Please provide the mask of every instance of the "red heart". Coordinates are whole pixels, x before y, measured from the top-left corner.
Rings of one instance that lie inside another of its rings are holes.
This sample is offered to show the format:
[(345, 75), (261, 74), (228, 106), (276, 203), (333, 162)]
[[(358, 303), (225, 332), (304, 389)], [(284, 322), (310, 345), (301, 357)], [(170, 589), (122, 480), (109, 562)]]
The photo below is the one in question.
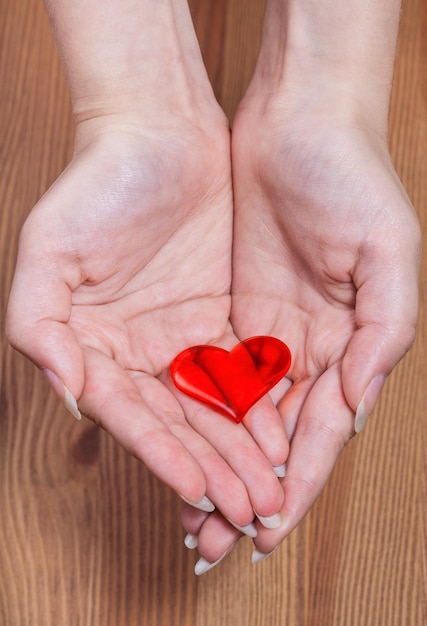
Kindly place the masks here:
[(252, 405), (276, 385), (289, 369), (291, 362), (291, 354), (289, 348), (277, 338), (265, 336), (260, 336), (247, 339), (237, 345), (229, 352), (221, 348), (205, 345), (190, 347), (176, 356), (170, 367), (171, 377), (176, 387), (188, 395), (208, 405), (218, 412), (240, 422)]

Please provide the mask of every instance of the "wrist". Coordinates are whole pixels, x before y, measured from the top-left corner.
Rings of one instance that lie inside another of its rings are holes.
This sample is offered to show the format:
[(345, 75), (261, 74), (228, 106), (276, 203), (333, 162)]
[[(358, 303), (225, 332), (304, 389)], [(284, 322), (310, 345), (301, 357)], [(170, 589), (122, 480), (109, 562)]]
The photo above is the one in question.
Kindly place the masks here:
[(283, 115), (333, 117), (340, 121), (359, 124), (364, 121), (377, 132), (386, 135), (388, 113), (399, 13), (399, 0), (378, 3), (372, 0), (364, 0), (337, 5), (333, 0), (323, 0), (319, 2), (312, 0), (267, 0), (263, 37), (258, 61), (254, 76), (247, 94), (247, 102), (266, 108), (275, 103)]
[(153, 115), (142, 115), (138, 112), (97, 112), (93, 111), (93, 115), (80, 116), (76, 118), (74, 147), (74, 155), (81, 153), (87, 148), (100, 142), (129, 147), (138, 151), (140, 146), (145, 146), (155, 153), (164, 153), (179, 154), (183, 157), (183, 152), (193, 153), (203, 146), (213, 154), (229, 153), (230, 134), (229, 123), (221, 108), (217, 105), (209, 114), (195, 114), (191, 117), (183, 116), (175, 112), (169, 116), (163, 117), (154, 115), (157, 109), (154, 107)]
[(186, 0), (124, 0), (120, 3), (102, 0), (89, 0), (84, 3), (67, 0), (45, 0), (49, 16), (64, 66), (71, 94), (76, 122), (103, 116), (141, 118), (149, 124), (151, 115), (156, 119), (173, 114), (192, 117), (198, 109), (203, 112), (214, 107), (215, 99), (202, 60)]

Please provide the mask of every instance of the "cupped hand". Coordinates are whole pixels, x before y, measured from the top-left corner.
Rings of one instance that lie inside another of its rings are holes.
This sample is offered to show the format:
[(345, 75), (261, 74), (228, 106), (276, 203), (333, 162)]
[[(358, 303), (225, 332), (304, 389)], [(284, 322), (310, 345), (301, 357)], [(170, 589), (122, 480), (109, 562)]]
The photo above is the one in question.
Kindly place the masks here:
[(74, 396), (81, 411), (111, 433), (116, 440), (187, 500), (201, 508), (212, 510), (212, 501), (233, 524), (251, 529), (254, 511), (267, 518), (278, 513), (284, 497), (271, 466), (284, 463), (289, 446), (277, 410), (267, 398), (260, 403), (264, 419), (261, 424), (254, 411), (245, 420), (246, 428), (221, 417), (175, 390), (169, 378), (169, 363), (180, 351), (192, 345), (212, 343), (230, 349), (237, 341), (229, 321), (230, 303), (232, 220), (232, 200), (229, 129), (221, 116), (221, 124), (197, 126), (186, 120), (156, 128), (141, 128), (121, 122), (84, 121), (78, 129), (76, 151), (71, 163), (32, 211), (22, 231), (17, 266), (8, 311), (8, 333), (11, 343), (45, 371), (59, 395), (69, 401)]
[[(232, 144), (235, 208), (233, 256), (232, 323), (238, 336), (264, 334), (277, 336), (289, 345), (293, 354), (293, 363), (285, 381), (273, 394), (290, 440), (290, 452), (283, 481), (284, 503), (281, 511), (282, 523), (279, 529), (267, 530), (257, 525), (255, 562), (270, 553), (295, 527), (310, 509), (321, 492), (343, 447), (354, 434), (362, 429), (377, 400), (386, 378), (413, 343), (417, 321), (417, 290), (420, 236), (416, 215), (391, 163), (385, 140), (364, 126), (306, 116), (302, 123), (289, 123), (282, 107), (272, 105), (261, 110), (244, 102), (233, 127)], [(233, 529), (225, 545), (221, 523), (211, 516), (209, 523), (185, 508), (183, 518), (187, 532), (199, 535), (199, 551), (210, 562), (220, 558), (239, 538)]]
[[(320, 493), (345, 443), (361, 428), (372, 411), (386, 377), (410, 347), (414, 339), (417, 319), (417, 288), (420, 245), (419, 225), (412, 206), (392, 166), (385, 141), (367, 128), (310, 118), (305, 120), (303, 126), (280, 124), (281, 111), (272, 107), (262, 123), (255, 124), (250, 111), (243, 110), (233, 132), (233, 160), (236, 204), (233, 281), (232, 321), (237, 334), (261, 332), (278, 336), (289, 344), (294, 355), (286, 391), (277, 403), (291, 443), (284, 488), (283, 522), (280, 531), (260, 532), (256, 543), (263, 553), (269, 551), (302, 520)], [(257, 129), (249, 136), (248, 128)]]

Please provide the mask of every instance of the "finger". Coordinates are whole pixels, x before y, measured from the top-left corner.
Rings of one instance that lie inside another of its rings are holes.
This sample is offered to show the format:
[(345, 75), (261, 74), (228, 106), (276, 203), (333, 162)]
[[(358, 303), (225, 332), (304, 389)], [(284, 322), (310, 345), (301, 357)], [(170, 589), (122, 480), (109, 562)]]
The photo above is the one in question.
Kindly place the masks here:
[(278, 468), (284, 465), (289, 453), (289, 442), (279, 413), (270, 396), (267, 394), (256, 403), (248, 412), (242, 421), (249, 432), (273, 467)]
[(289, 442), (293, 438), (301, 411), (307, 396), (313, 386), (315, 379), (311, 377), (298, 380), (294, 384), (289, 386), (277, 404), (277, 407), (281, 415), (285, 417), (284, 424)]
[[(279, 524), (278, 511), (281, 505), (282, 493), (277, 481), (277, 475), (282, 475), (285, 470), (284, 466), (289, 450), (289, 446), (281, 418), (271, 398), (268, 394), (262, 398), (252, 407), (243, 420), (246, 430), (241, 428), (230, 419), (225, 418), (199, 402), (195, 401), (176, 389), (169, 376), (164, 381), (178, 398), (189, 422), (222, 456), (246, 485), (255, 512), (266, 526)], [(236, 344), (237, 338), (231, 334), (221, 340), (218, 347), (229, 350)], [(218, 505), (227, 518), (242, 526), (233, 516), (228, 517), (222, 508)]]
[[(245, 426), (259, 446), (273, 467), (281, 466), (285, 463), (289, 450), (289, 444), (284, 430), (282, 421), (270, 395), (266, 394), (253, 405), (248, 412), (243, 402), (246, 413), (243, 420)], [(260, 382), (255, 365), (249, 352), (245, 364), (245, 374), (242, 380), (237, 371), (234, 377), (226, 370), (224, 372), (224, 355), (212, 353), (198, 354), (195, 371), (210, 384), (215, 387), (218, 383), (221, 392), (227, 397), (236, 394), (237, 403), (243, 396), (246, 403), (246, 388), (242, 385), (249, 385), (249, 394), (252, 383), (258, 392)], [(238, 339), (230, 333), (220, 341), (215, 347), (225, 350), (230, 350), (236, 346)]]
[(68, 323), (71, 312), (72, 288), (79, 283), (80, 276), (77, 267), (71, 263), (57, 261), (54, 254), (47, 255), (43, 238), (34, 243), (34, 238), (27, 234), (30, 229), (27, 223), (22, 232), (16, 270), (8, 305), (6, 328), (8, 338), (13, 347), (32, 360), (39, 367), (54, 373), (49, 379), (59, 396), (65, 401), (79, 399), (84, 385), (84, 369), (82, 352)]
[[(414, 241), (413, 245), (406, 245), (404, 249), (400, 246), (393, 247), (388, 241), (384, 242), (385, 252), (371, 256), (367, 255), (359, 265), (354, 278), (357, 287), (356, 318), (357, 329), (348, 346), (343, 362), (343, 382), (345, 395), (349, 404), (356, 413), (356, 431), (361, 430), (369, 415), (373, 410), (386, 377), (411, 346), (415, 337), (418, 311), (418, 279), (419, 247), (417, 238), (405, 236), (404, 230), (406, 226), (402, 226), (401, 236), (403, 242)], [(412, 220), (408, 219), (410, 228)], [(373, 273), (372, 267), (377, 268)]]
[(195, 536), (199, 535), (201, 528), (203, 524), (206, 520), (209, 517), (210, 513), (199, 510), (184, 502), (182, 505), (181, 515), (181, 519), (183, 527), (186, 532), (191, 534)]
[(95, 350), (84, 350), (86, 378), (85, 386), (80, 402), (81, 410), (113, 436), (119, 444), (148, 467), (156, 476), (188, 501), (199, 504), (206, 496), (206, 483), (203, 471), (195, 459), (180, 441), (159, 419), (145, 402), (131, 377), (113, 360)]
[[(169, 393), (160, 380), (141, 373), (133, 373), (133, 378), (137, 385), (140, 393), (146, 403), (171, 433), (175, 435), (197, 461), (205, 475), (206, 487), (206, 495), (222, 512), (224, 516), (249, 535), (253, 536), (257, 533), (252, 523), (254, 515), (252, 505), (245, 485), (235, 472), (212, 445), (191, 426), (184, 417), (182, 409), (175, 397)], [(160, 396), (162, 400), (159, 407)]]
[(203, 524), (198, 535), (198, 549), (200, 557), (195, 566), (195, 573), (199, 575), (203, 574), (217, 566), (229, 554), (243, 535), (227, 522), (220, 513), (216, 511), (210, 515)]
[(282, 510), (282, 523), (279, 529), (267, 532), (258, 525), (258, 534), (255, 540), (257, 550), (264, 554), (270, 553), (301, 521), (311, 508), (322, 491), (340, 453), (353, 431), (354, 412), (348, 405), (342, 389), (340, 364), (336, 364), (325, 372), (316, 382), (310, 392), (303, 407), (291, 445), (286, 475), (282, 482), (284, 497), (284, 504)]
[[(251, 505), (256, 514), (267, 527), (280, 524), (279, 512), (283, 502), (283, 493), (279, 482), (269, 462), (250, 434), (242, 424), (236, 424), (231, 420), (216, 413), (203, 405), (180, 393), (176, 392), (189, 424), (217, 451), (244, 484), (248, 493)], [(240, 526), (244, 526), (252, 521), (248, 519), (243, 520), (227, 514), (224, 507), (228, 506), (224, 498), (224, 483), (219, 482), (216, 486), (219, 499), (214, 501), (227, 518)], [(214, 478), (211, 472), (208, 477)]]
[(181, 519), (183, 527), (186, 532), (186, 535), (184, 539), (184, 543), (188, 549), (195, 549), (198, 545), (198, 535), (203, 524), (209, 515), (209, 513), (199, 510), (185, 503), (183, 503), (181, 515)]

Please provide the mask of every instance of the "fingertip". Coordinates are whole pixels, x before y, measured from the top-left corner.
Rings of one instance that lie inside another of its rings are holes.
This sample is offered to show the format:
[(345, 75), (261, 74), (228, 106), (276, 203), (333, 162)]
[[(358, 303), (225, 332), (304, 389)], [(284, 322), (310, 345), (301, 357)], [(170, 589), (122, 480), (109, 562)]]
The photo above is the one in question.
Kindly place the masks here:
[(264, 528), (270, 529), (274, 530), (280, 528), (282, 521), (282, 517), (280, 512), (269, 516), (262, 516), (255, 512), (256, 516)]
[(81, 420), (81, 414), (78, 408), (77, 401), (73, 395), (70, 391), (55, 373), (51, 370), (47, 368), (43, 368), (42, 370), (47, 379), (49, 383), (62, 401), (63, 401), (65, 407), (77, 420)]
[(210, 514), (201, 527), (198, 536), (198, 550), (201, 557), (210, 563), (218, 563), (225, 556), (231, 552), (242, 536), (241, 532), (231, 524), (217, 511)]
[(195, 508), (187, 504), (183, 501), (181, 513), (181, 520), (184, 530), (189, 534), (193, 535), (198, 536), (203, 525), (209, 516), (211, 514)]
[(233, 525), (238, 531), (249, 537), (254, 538), (257, 536), (257, 531), (254, 523), (252, 522), (243, 526), (241, 526), (233, 522), (232, 520), (228, 519), (229, 523)]
[(191, 550), (197, 548), (198, 544), (198, 536), (190, 533), (187, 533), (187, 534), (184, 539), (184, 543), (187, 548)]
[(387, 378), (385, 374), (380, 374), (375, 376), (365, 391), (359, 404), (356, 411), (355, 418), (354, 429), (357, 434), (361, 432), (375, 408), (375, 406), (378, 400)]
[[(376, 377), (380, 375), (386, 378), (411, 347), (415, 338), (417, 322), (417, 313), (416, 298), (414, 294), (408, 293), (406, 299), (396, 298), (395, 303), (387, 302), (386, 296), (379, 304), (378, 295), (371, 284), (370, 287), (361, 287), (358, 293), (358, 305), (356, 309), (356, 314), (358, 318), (358, 328), (354, 333), (349, 343), (342, 362), (342, 377), (344, 394), (349, 405), (355, 413), (359, 407), (369, 386)], [(409, 292), (414, 292), (416, 288), (411, 288)]]
[(277, 547), (272, 550), (268, 552), (262, 552), (255, 548), (251, 556), (251, 560), (252, 564), (256, 564), (261, 562), (263, 561), (272, 555), (277, 549)]
[(268, 394), (253, 406), (244, 418), (243, 423), (249, 432), (273, 467), (278, 467), (284, 465), (289, 453), (289, 443), (283, 421), (276, 407)]
[(200, 499), (196, 500), (192, 500), (187, 498), (180, 493), (180, 496), (184, 502), (197, 509), (206, 512), (212, 512), (215, 510), (215, 506), (211, 500), (206, 496), (204, 496)]
[(14, 348), (34, 363), (45, 375), (50, 385), (72, 414), (78, 419), (77, 402), (82, 395), (85, 383), (85, 373), (83, 352), (77, 341), (71, 328), (66, 324), (52, 320), (39, 320), (32, 323), (26, 323), (18, 324), (14, 332), (18, 332), (19, 338), (13, 334), (7, 337)]
[(195, 566), (194, 571), (195, 575), (199, 576), (211, 570), (217, 565), (227, 556), (228, 552), (225, 552), (220, 558), (213, 562), (209, 561), (203, 557), (200, 557)]
[(282, 464), (277, 466), (273, 466), (273, 470), (275, 474), (278, 478), (284, 478), (286, 474), (286, 464), (284, 463)]

